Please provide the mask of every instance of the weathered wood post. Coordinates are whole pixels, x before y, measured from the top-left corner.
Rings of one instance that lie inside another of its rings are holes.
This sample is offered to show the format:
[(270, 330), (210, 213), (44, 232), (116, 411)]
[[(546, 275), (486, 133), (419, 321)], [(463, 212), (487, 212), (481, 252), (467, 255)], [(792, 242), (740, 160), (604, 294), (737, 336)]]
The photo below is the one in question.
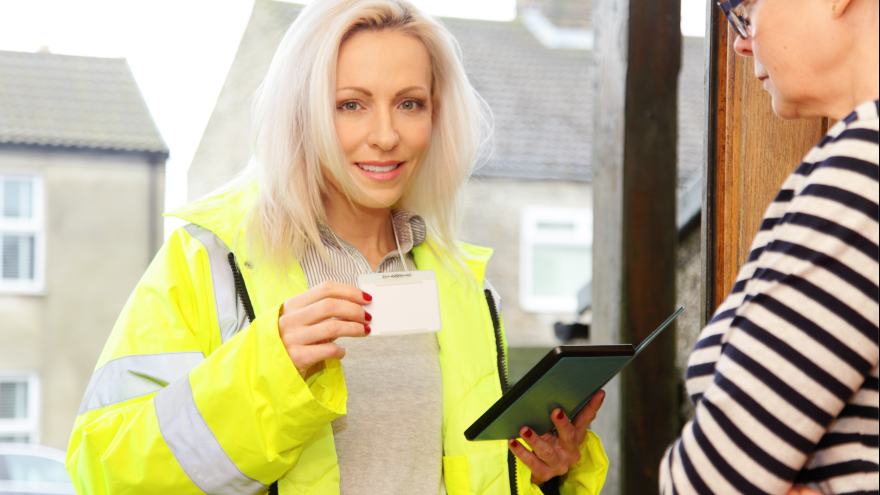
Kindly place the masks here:
[[(681, 60), (680, 0), (595, 0), (593, 25), (596, 33), (595, 57), (594, 212), (594, 326), (597, 340), (638, 344), (674, 310), (676, 233), (675, 216), (677, 123), (677, 81)], [(658, 467), (665, 448), (678, 434), (674, 332), (666, 332), (621, 376), (619, 396), (612, 385), (604, 415), (618, 413), (619, 423), (607, 416), (596, 425), (600, 434), (608, 434), (612, 466), (606, 493), (632, 495), (657, 493)], [(613, 446), (615, 430), (619, 433), (619, 452)]]

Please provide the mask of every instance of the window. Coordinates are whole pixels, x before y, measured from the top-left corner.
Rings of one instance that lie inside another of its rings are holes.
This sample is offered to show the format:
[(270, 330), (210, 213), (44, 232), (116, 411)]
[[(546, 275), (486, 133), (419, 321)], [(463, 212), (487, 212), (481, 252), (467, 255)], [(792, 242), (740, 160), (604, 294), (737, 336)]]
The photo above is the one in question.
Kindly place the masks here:
[(39, 376), (35, 373), (21, 373), (0, 371), (0, 442), (27, 443), (39, 443), (39, 410), (40, 385)]
[(43, 190), (41, 177), (31, 174), (0, 174), (0, 292), (9, 293), (35, 293), (43, 290), (43, 244), (44, 240), (43, 225)]
[(561, 313), (575, 313), (577, 306), (577, 293), (592, 277), (592, 211), (585, 209), (538, 208), (525, 208), (522, 219), (520, 265), (520, 302), (523, 309), (530, 312)]

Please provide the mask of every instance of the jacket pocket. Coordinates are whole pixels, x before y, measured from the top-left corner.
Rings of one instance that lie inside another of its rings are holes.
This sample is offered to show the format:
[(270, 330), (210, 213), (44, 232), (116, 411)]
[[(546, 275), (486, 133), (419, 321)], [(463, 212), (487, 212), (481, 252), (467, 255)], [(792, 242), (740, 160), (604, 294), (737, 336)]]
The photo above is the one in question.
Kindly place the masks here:
[(443, 456), (443, 463), (444, 477), (446, 489), (448, 495), (470, 495), (470, 480), (468, 462), (468, 458), (465, 454), (460, 456)]

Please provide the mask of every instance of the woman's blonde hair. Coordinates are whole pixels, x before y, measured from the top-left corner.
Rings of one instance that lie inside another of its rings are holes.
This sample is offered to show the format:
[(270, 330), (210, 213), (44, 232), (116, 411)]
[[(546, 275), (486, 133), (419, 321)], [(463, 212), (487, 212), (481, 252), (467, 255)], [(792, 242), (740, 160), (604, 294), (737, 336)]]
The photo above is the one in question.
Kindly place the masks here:
[(425, 221), (432, 246), (460, 265), (462, 254), (455, 241), (461, 218), (461, 188), (475, 165), (484, 157), (491, 131), (489, 108), (470, 84), (464, 71), (460, 49), (452, 35), (436, 20), (420, 11), (405, 0), (316, 0), (305, 7), (282, 39), (263, 82), (254, 96), (252, 130), (254, 157), (234, 181), (223, 188), (227, 191), (258, 185), (258, 195), (249, 214), (248, 245), (258, 247), (269, 261), (284, 269), (311, 245), (325, 254), (316, 223), (326, 221), (322, 200), (326, 187), (321, 167), (328, 170), (350, 199), (358, 186), (351, 175), (335, 129), (336, 101), (336, 66), (340, 45), (355, 32), (371, 30), (392, 30), (416, 37), (426, 46), (432, 63), (434, 112), (431, 144), (410, 185), (396, 206), (420, 214)]

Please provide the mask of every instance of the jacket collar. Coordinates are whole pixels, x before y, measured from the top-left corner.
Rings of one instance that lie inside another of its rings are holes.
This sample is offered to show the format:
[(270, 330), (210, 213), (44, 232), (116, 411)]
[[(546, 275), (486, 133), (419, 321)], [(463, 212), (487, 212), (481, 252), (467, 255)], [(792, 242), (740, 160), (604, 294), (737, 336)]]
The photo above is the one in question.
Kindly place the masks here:
[[(165, 216), (174, 217), (200, 226), (216, 234), (231, 250), (247, 260), (246, 242), (237, 242), (244, 236), (244, 228), (249, 207), (256, 199), (258, 192), (256, 183), (248, 187), (197, 200), (185, 206), (169, 212)], [(493, 249), (461, 243), (458, 244), (464, 255), (464, 263), (472, 274), (464, 274), (452, 260), (435, 248), (435, 243), (429, 238), (412, 248), (412, 253), (419, 270), (434, 270), (438, 277), (438, 283), (441, 288), (447, 288), (457, 283), (475, 281), (482, 288), (485, 277), (486, 266), (493, 253)], [(293, 273), (302, 273), (302, 269), (298, 266), (292, 267)]]

